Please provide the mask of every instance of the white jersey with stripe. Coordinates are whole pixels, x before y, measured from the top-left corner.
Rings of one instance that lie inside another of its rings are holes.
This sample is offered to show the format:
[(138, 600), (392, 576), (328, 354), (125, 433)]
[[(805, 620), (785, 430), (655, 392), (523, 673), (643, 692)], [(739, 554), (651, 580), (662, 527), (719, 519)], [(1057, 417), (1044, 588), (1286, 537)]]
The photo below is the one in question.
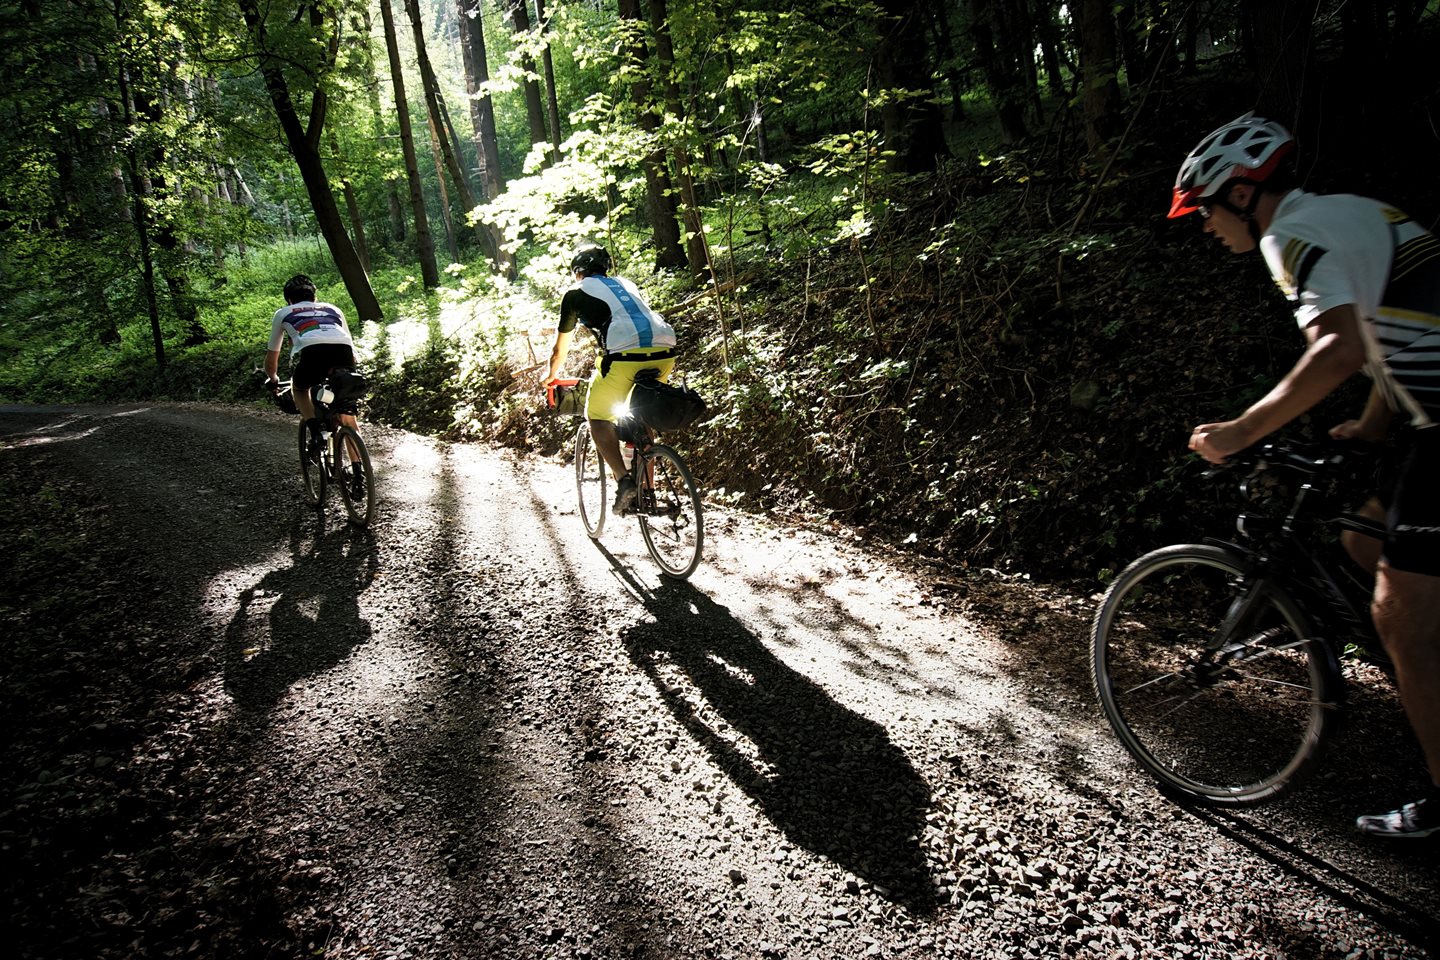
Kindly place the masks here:
[(578, 285), (584, 293), (606, 304), (610, 308), (611, 320), (604, 332), (604, 348), (607, 353), (621, 353), (631, 350), (656, 347), (675, 347), (677, 342), (675, 331), (661, 316), (650, 308), (636, 286), (627, 279), (596, 275), (584, 277)]
[(1295, 306), (1295, 316), (1302, 329), (1331, 308), (1353, 304), (1360, 318), (1368, 356), (1367, 370), (1384, 391), (1393, 409), (1406, 411), (1417, 426), (1440, 422), (1440, 241), (1400, 211), (1372, 199), (1350, 195), (1318, 195), (1295, 189), (1283, 197), (1260, 246), (1273, 278)]
[(306, 347), (321, 344), (342, 344), (354, 346), (342, 310), (329, 303), (309, 301), (302, 301), (281, 307), (273, 316), (268, 349), (272, 351), (279, 350), (285, 337), (290, 336), (292, 358)]

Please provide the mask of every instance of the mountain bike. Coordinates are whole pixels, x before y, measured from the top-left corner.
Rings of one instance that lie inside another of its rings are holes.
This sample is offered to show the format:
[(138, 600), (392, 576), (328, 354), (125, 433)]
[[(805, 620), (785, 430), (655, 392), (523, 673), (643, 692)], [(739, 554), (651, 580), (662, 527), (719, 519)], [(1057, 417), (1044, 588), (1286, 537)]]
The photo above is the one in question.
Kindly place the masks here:
[[(635, 483), (638, 495), (632, 507), (624, 513), (635, 513), (647, 549), (663, 573), (678, 580), (690, 577), (701, 559), (703, 543), (703, 513), (700, 495), (684, 460), (673, 448), (655, 442), (656, 433), (628, 414), (615, 423), (630, 476)], [(593, 540), (602, 536), (609, 513), (608, 470), (594, 443), (588, 423), (582, 419), (574, 437), (574, 462), (580, 517), (587, 533)]]
[[(357, 431), (341, 422), (341, 415), (356, 416), (363, 391), (363, 379), (356, 396), (337, 396), (336, 382), (352, 372), (337, 370), (310, 389), (316, 415), (314, 421), (301, 421), (297, 438), (302, 481), (307, 503), (322, 509), (328, 487), (333, 484), (338, 487), (350, 522), (359, 526), (367, 526), (375, 515), (376, 499), (373, 469), (365, 443)], [(347, 470), (350, 463), (360, 464), (358, 474)], [(278, 384), (282, 394), (290, 385), (288, 380)]]
[(1126, 750), (1166, 790), (1215, 804), (1242, 805), (1278, 796), (1311, 770), (1336, 727), (1345, 692), (1339, 656), (1352, 650), (1386, 667), (1368, 610), (1373, 582), (1345, 556), (1336, 539), (1337, 529), (1383, 539), (1384, 527), (1338, 508), (1375, 472), (1376, 455), (1348, 443), (1311, 448), (1276, 442), (1233, 457), (1230, 462), (1242, 473), (1241, 492), (1255, 506), (1237, 516), (1238, 542), (1208, 540), (1159, 548), (1130, 563), (1110, 584), (1094, 617), (1091, 636), (1091, 676), (1104, 714)]

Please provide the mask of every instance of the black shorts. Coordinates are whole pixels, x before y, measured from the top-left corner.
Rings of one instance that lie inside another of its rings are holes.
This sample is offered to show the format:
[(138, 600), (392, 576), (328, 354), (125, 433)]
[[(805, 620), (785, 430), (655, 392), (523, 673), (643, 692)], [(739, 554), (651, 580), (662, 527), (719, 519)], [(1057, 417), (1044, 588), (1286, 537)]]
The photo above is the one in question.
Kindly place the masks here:
[(317, 344), (302, 349), (292, 370), (292, 389), (303, 390), (325, 379), (333, 369), (338, 367), (353, 368), (355, 364), (353, 348), (347, 344)]
[(1413, 573), (1440, 577), (1440, 424), (1413, 431), (1407, 451), (1402, 454), (1397, 476), (1387, 498), (1387, 535), (1382, 556), (1386, 563), (1395, 569)]

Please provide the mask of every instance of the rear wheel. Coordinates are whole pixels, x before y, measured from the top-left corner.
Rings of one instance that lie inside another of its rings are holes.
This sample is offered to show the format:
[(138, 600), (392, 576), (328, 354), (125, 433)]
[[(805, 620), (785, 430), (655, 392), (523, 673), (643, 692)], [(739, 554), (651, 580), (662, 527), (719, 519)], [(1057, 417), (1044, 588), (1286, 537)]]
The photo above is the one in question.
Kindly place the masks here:
[(1166, 788), (1217, 804), (1251, 804), (1280, 794), (1312, 766), (1337, 717), (1341, 683), (1334, 655), (1290, 596), (1275, 581), (1254, 574), (1243, 553), (1213, 545), (1176, 545), (1149, 553), (1126, 568), (1109, 587), (1092, 625), (1091, 676), (1105, 715), (1127, 751)]
[(678, 579), (688, 578), (700, 562), (703, 544), (703, 516), (700, 496), (686, 466), (674, 450), (665, 446), (653, 446), (646, 455), (646, 468), (651, 481), (640, 490), (638, 510), (641, 531), (650, 553), (665, 574)]
[(312, 506), (321, 506), (326, 491), (327, 479), (327, 471), (324, 466), (322, 445), (317, 430), (312, 430), (309, 422), (302, 419), (298, 434), (298, 449), (304, 494), (307, 502)]
[(607, 473), (605, 464), (595, 445), (588, 423), (582, 421), (576, 433), (574, 445), (574, 460), (579, 511), (586, 532), (593, 539), (601, 537), (605, 524), (607, 505)]
[[(348, 426), (342, 426), (338, 432), (335, 445), (338, 460), (335, 466), (338, 477), (337, 481), (350, 521), (358, 526), (366, 526), (374, 516), (376, 495), (372, 467), (367, 448), (359, 434)], [(352, 463), (358, 463), (360, 469), (357, 474), (349, 469)]]

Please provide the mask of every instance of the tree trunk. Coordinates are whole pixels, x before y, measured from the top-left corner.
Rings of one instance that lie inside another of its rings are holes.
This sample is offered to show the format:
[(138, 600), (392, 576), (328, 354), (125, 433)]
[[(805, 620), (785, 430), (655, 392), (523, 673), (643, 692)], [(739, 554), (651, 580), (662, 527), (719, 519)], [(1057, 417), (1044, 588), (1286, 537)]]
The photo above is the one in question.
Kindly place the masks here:
[[(482, 19), (478, 7), (468, 6), (476, 0), (457, 0), (463, 60), (482, 199), (486, 201), (492, 200), (504, 190), (504, 182), (498, 156), (498, 144), (492, 99), (488, 93), (481, 95), (481, 86), (489, 80)], [(514, 274), (514, 258), (503, 251), (501, 231), (489, 224), (485, 224), (482, 242), (487, 256), (505, 273)]]
[[(642, 160), (647, 189), (647, 206), (655, 248), (655, 268), (660, 269), (680, 268), (686, 266), (686, 257), (681, 243), (675, 203), (663, 150), (657, 144)], [(655, 111), (651, 95), (648, 68), (648, 49), (644, 39), (644, 26), (638, 0), (619, 0), (619, 17), (634, 24), (634, 40), (629, 43), (627, 52), (634, 74), (631, 91), (639, 112), (639, 125), (648, 137), (654, 138), (662, 121)]]
[[(348, 217), (350, 222), (357, 254), (363, 268), (368, 272), (371, 266), (363, 219), (353, 186), (349, 178), (342, 175), (341, 180), (342, 193), (345, 200)], [(332, 132), (330, 142), (332, 152), (338, 156), (340, 152), (338, 140)]]
[(879, 23), (880, 36), (875, 59), (876, 73), (881, 90), (901, 90), (919, 93), (919, 97), (888, 98), (880, 110), (885, 143), (892, 154), (887, 162), (892, 172), (909, 173), (934, 172), (939, 159), (948, 155), (938, 106), (934, 102), (930, 68), (926, 62), (928, 47), (921, 5), (907, 0), (882, 0), (880, 5), (884, 14)]
[[(141, 176), (134, 140), (127, 140), (124, 151), (131, 185), (130, 194), (132, 201), (132, 221), (135, 227), (141, 259), (142, 288), (145, 295), (152, 336), (152, 342), (158, 371), (164, 371), (166, 364), (166, 358), (155, 286), (155, 276), (148, 233), (148, 217), (145, 208), (146, 189)], [(122, 52), (118, 73), (118, 87), (125, 125), (128, 130), (134, 124), (129, 86), (128, 69)], [(115, 7), (117, 29), (123, 29), (123, 18), (118, 0)]]
[(426, 211), (415, 146), (391, 6), (389, 0), (380, 0), (381, 11), (404, 159), (409, 187), (412, 214), (415, 225), (415, 248), (422, 272), (422, 283), (426, 289), (434, 289), (440, 284), (435, 258), (434, 245)]
[(1259, 88), (1257, 112), (1264, 116), (1279, 121), (1292, 129), (1296, 128), (1306, 71), (1312, 25), (1312, 9), (1283, 0), (1257, 0), (1248, 6), (1254, 17), (1254, 47), (1250, 53)]
[(318, 92), (314, 99), (308, 132), (302, 125), (295, 109), (281, 61), (270, 53), (264, 22), (256, 0), (238, 0), (240, 9), (252, 37), (264, 80), (292, 155), (295, 159), (314, 211), (318, 225), (361, 321), (383, 319), (383, 314), (364, 269), (346, 232), (316, 146), (323, 129), (324, 111), (323, 97)]
[[(371, 109), (373, 135), (377, 144), (384, 143), (385, 131), (379, 94), (380, 78), (376, 69), (369, 42), (373, 29), (369, 5), (361, 4), (361, 11), (366, 41), (362, 46), (361, 53), (364, 64), (368, 101)], [(401, 244), (407, 236), (407, 225), (395, 178), (387, 176), (385, 180), (388, 212), (392, 239)]]
[(1097, 151), (1116, 134), (1118, 127), (1118, 108), (1120, 93), (1116, 72), (1116, 50), (1115, 25), (1108, 0), (1082, 0), (1077, 8), (1079, 40), (1087, 147), (1092, 152)]
[[(544, 0), (535, 0), (538, 25), (541, 35), (545, 40), (542, 57), (547, 101), (550, 139), (552, 147), (552, 162), (558, 162), (560, 158), (561, 135), (557, 94), (553, 63), (548, 36), (548, 19), (545, 13)], [(661, 7), (664, 0), (659, 0)]]
[[(547, 141), (546, 123), (539, 82), (535, 78), (538, 73), (533, 58), (527, 52), (520, 55), (520, 63), (525, 75), (523, 89), (529, 123), (530, 142), (532, 146)], [(517, 44), (523, 44), (531, 28), (527, 0), (507, 0), (510, 4), (508, 11), (513, 29), (517, 37)]]
[(441, 95), (428, 55), (417, 0), (405, 0), (406, 11), (411, 23), (416, 52), (429, 119), (433, 146), (436, 151), (437, 169), (442, 164), (454, 184), (463, 209), (467, 212), (476, 205), (467, 180), (460, 166), (458, 158), (452, 150), (449, 139), (439, 135), (443, 128), (440, 105)]
[(681, 199), (681, 211), (685, 226), (685, 249), (692, 276), (700, 283), (712, 276), (703, 228), (703, 221), (695, 187), (687, 135), (688, 130), (676, 69), (672, 39), (670, 35), (666, 0), (650, 0), (649, 9), (651, 27), (655, 37), (658, 62), (665, 90), (666, 108), (675, 121), (679, 131), (672, 146)]
[(1007, 45), (999, 34), (1003, 21), (994, 8), (996, 4), (1006, 0), (969, 0), (971, 34), (978, 60), (995, 103), (1004, 141), (1008, 144), (1024, 139), (1028, 132), (1024, 117), (1024, 96), (1017, 65), (1007, 60), (1004, 54)]
[(451, 263), (458, 263), (460, 258), (448, 191), (445, 181), (445, 173), (442, 167), (441, 154), (442, 150), (439, 133), (432, 116), (428, 124), (428, 129), (440, 200), (440, 207), (447, 246)]

